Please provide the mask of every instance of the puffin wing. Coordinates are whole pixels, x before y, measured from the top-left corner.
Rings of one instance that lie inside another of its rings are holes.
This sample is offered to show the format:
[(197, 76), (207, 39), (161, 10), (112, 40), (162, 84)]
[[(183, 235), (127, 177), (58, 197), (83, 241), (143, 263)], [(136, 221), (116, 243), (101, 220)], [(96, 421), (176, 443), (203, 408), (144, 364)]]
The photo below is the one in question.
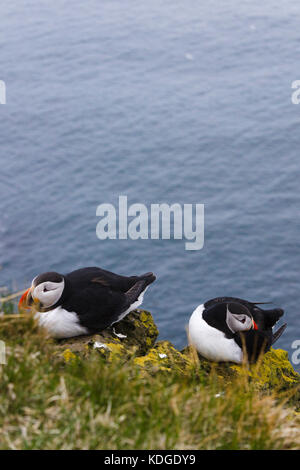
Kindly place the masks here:
[(119, 320), (121, 314), (125, 311), (137, 300), (139, 296), (146, 288), (151, 283), (155, 280), (155, 276), (151, 273), (147, 273), (141, 276), (124, 277), (98, 268), (86, 268), (73, 272), (66, 276), (69, 288), (69, 294), (66, 300), (61, 306), (67, 310), (75, 312), (78, 316), (81, 324), (92, 331), (99, 331), (109, 326), (113, 323)]
[(272, 345), (278, 340), (285, 330), (287, 326), (287, 323), (284, 324), (273, 334), (272, 339)]
[(250, 362), (256, 362), (260, 355), (266, 353), (270, 348), (282, 335), (286, 328), (287, 324), (285, 322), (273, 335), (272, 328), (263, 331), (261, 330), (250, 330), (246, 332), (240, 332), (235, 334), (234, 339), (237, 344), (244, 350), (247, 352), (247, 357)]
[(121, 292), (117, 292), (112, 290), (108, 287), (97, 284), (92, 284), (77, 291), (73, 291), (68, 297), (65, 302), (62, 303), (61, 307), (71, 312), (75, 312), (77, 314), (80, 324), (90, 330), (101, 330), (107, 327), (117, 320), (120, 312), (125, 301), (125, 294)]
[(252, 330), (252, 329), (245, 332), (239, 332), (234, 335), (234, 339), (236, 343), (240, 346), (242, 350), (246, 352), (249, 362), (256, 362), (260, 355), (265, 353), (270, 349), (272, 342), (272, 330), (266, 331), (256, 330)]
[(71, 286), (75, 289), (79, 289), (83, 287), (87, 287), (91, 283), (96, 283), (109, 288), (118, 292), (126, 292), (138, 281), (147, 278), (150, 280), (151, 277), (152, 279), (151, 283), (155, 280), (155, 276), (151, 273), (147, 273), (141, 276), (130, 276), (130, 277), (119, 275), (103, 269), (96, 267), (88, 267), (86, 268), (78, 269), (66, 275), (65, 278), (69, 281)]

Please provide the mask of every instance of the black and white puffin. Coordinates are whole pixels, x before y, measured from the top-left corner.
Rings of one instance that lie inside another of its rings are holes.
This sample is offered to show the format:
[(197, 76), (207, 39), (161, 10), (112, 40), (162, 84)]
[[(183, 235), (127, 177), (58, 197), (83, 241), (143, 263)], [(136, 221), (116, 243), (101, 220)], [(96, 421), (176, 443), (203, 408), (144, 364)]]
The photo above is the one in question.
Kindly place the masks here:
[[(256, 362), (260, 354), (267, 352), (270, 348), (279, 338), (285, 329), (287, 324), (282, 325), (274, 334), (272, 328), (283, 315), (284, 311), (279, 308), (268, 310), (264, 310), (255, 303), (241, 299), (232, 297), (221, 297), (210, 300), (205, 303), (198, 306), (193, 313), (189, 322), (189, 338), (190, 342), (202, 356), (210, 360), (218, 362), (228, 361), (230, 362), (241, 363), (246, 359), (250, 362)], [(246, 351), (246, 358), (243, 356)]]
[(88, 267), (79, 269), (65, 275), (54, 272), (47, 272), (39, 275), (33, 279), (31, 287), (22, 295), (19, 304), (19, 310), (34, 307), (39, 325), (47, 330), (50, 335), (55, 338), (66, 338), (98, 332), (121, 320), (130, 312), (142, 304), (144, 294), (147, 288), (156, 278), (151, 272), (140, 276), (132, 276), (128, 277), (115, 274), (97, 267)]

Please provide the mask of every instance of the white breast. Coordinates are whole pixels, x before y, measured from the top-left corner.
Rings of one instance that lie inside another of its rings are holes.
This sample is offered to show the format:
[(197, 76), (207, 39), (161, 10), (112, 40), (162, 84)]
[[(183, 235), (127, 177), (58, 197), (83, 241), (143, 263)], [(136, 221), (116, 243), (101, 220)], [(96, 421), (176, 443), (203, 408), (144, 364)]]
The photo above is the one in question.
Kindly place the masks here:
[(45, 328), (51, 337), (59, 339), (72, 337), (82, 335), (88, 334), (89, 333), (88, 329), (84, 327), (79, 324), (78, 318), (75, 312), (70, 312), (60, 307), (54, 309), (47, 312), (37, 312), (35, 317), (38, 321), (39, 325), (43, 328)]
[[(72, 337), (89, 334), (89, 330), (79, 324), (78, 318), (75, 312), (70, 312), (60, 307), (54, 309), (47, 312), (37, 312), (35, 317), (38, 321), (40, 327), (45, 328), (51, 337), (59, 339)], [(138, 299), (125, 311), (118, 318), (115, 323), (119, 321), (132, 311), (142, 304), (144, 294), (148, 287), (140, 294)]]
[(237, 363), (241, 363), (243, 359), (243, 352), (233, 339), (228, 339), (223, 332), (207, 324), (205, 320), (201, 317), (204, 310), (204, 304), (197, 306), (190, 319), (189, 324), (189, 338), (190, 342), (202, 356), (210, 360), (220, 362), (228, 361)]

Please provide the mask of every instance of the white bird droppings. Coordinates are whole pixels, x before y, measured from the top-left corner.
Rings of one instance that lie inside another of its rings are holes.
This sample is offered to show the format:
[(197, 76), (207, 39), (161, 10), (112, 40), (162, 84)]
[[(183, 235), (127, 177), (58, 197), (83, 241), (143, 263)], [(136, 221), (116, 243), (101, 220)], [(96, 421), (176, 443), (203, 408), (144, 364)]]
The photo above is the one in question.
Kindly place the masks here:
[(121, 339), (126, 338), (127, 338), (127, 335), (124, 335), (120, 333), (116, 333), (115, 329), (113, 327), (113, 332), (115, 335), (116, 336)]
[(162, 359), (167, 357), (167, 355), (162, 353), (159, 353), (159, 357), (162, 358)]
[(110, 349), (106, 344), (102, 343), (96, 341), (93, 346), (94, 349), (98, 349), (103, 348), (107, 350), (111, 350)]

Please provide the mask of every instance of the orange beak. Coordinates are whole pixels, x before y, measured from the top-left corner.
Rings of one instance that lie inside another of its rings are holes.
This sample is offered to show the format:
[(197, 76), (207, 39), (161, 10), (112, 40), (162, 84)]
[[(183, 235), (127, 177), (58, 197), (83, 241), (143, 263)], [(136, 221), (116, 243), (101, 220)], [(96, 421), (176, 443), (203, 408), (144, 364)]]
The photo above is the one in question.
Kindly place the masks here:
[(255, 319), (252, 319), (253, 327), (254, 330), (258, 330), (258, 327), (254, 320)]
[(25, 310), (29, 310), (30, 308), (29, 297), (31, 289), (32, 288), (28, 288), (23, 294), (20, 299), (18, 306), (19, 311)]

